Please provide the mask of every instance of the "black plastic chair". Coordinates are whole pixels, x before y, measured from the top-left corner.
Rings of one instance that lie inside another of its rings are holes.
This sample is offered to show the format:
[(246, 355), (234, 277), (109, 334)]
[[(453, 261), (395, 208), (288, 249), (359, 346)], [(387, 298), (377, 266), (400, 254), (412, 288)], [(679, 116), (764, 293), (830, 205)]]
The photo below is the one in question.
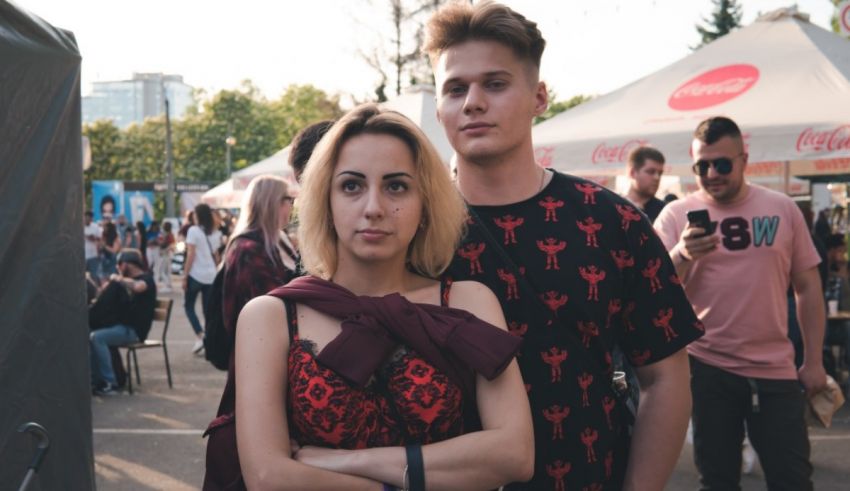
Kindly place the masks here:
[(129, 394), (133, 394), (133, 385), (132, 380), (133, 366), (135, 366), (135, 373), (137, 385), (141, 385), (139, 369), (136, 352), (141, 349), (162, 347), (164, 358), (169, 388), (173, 388), (172, 380), (166, 342), (166, 338), (169, 326), (173, 303), (173, 299), (163, 299), (159, 298), (157, 301), (154, 317), (154, 321), (160, 321), (164, 322), (161, 340), (154, 340), (148, 339), (144, 341), (123, 346), (121, 346), (127, 349), (126, 361), (127, 369), (127, 385)]

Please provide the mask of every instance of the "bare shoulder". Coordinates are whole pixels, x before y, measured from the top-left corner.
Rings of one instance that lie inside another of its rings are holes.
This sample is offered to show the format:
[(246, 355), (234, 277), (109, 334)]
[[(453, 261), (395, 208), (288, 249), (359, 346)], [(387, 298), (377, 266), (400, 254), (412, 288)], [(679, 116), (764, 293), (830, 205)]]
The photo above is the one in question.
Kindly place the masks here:
[(485, 321), (495, 325), (506, 330), (504, 318), (500, 303), (494, 293), (485, 284), (475, 281), (461, 281), (452, 283), (448, 303), (450, 307), (465, 310)]
[(280, 299), (266, 295), (262, 295), (254, 298), (247, 303), (240, 313), (237, 326), (237, 339), (241, 333), (247, 333), (242, 336), (248, 336), (249, 333), (271, 334), (277, 336), (281, 336), (284, 340), (288, 341), (286, 325), (286, 308), (284, 304)]

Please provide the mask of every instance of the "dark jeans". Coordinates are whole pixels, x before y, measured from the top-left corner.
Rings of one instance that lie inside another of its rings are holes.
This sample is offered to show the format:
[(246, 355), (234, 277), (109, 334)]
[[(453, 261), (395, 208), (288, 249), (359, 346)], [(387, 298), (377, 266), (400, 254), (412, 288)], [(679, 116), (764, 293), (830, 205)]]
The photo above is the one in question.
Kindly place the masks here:
[[(716, 490), (729, 491), (740, 490), (741, 463), (745, 421), (750, 440), (759, 457), (769, 490), (805, 491), (814, 489), (811, 479), (813, 469), (809, 459), (810, 449), (804, 415), (805, 398), (798, 380), (748, 379), (706, 364), (690, 356), (693, 403), (694, 457), (700, 476), (701, 490)], [(758, 411), (754, 411), (751, 381), (755, 384), (758, 401)]]
[(209, 301), (212, 285), (199, 282), (190, 276), (188, 276), (188, 283), (184, 298), (184, 307), (186, 314), (195, 333), (200, 335), (204, 330), (195, 311), (195, 306), (198, 294), (200, 293), (202, 297), (202, 308), (204, 312)]

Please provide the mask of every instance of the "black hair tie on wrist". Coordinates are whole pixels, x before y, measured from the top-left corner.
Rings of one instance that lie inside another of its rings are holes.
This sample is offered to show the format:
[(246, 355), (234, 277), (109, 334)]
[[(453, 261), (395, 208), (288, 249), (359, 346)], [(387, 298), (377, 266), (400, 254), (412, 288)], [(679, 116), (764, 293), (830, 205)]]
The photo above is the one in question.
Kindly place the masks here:
[(425, 491), (425, 484), (424, 465), (421, 447), (422, 446), (417, 444), (405, 446), (410, 480), (409, 491)]

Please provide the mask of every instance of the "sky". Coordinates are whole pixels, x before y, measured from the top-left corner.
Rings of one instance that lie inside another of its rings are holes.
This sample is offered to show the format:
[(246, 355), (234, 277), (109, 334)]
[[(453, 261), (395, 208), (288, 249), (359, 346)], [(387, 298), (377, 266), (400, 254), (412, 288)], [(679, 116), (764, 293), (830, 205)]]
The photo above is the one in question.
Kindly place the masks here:
[[(354, 97), (361, 100), (371, 97), (379, 79), (375, 71), (366, 64), (358, 53), (371, 51), (392, 35), (386, 0), (76, 0), (12, 0), (18, 6), (74, 33), (82, 56), (82, 93), (89, 94), (92, 81), (129, 80), (134, 72), (160, 72), (180, 74), (188, 84), (212, 94), (222, 89), (236, 89), (242, 80), (251, 79), (268, 98), (277, 98), (289, 84), (311, 84), (331, 94), (340, 94), (344, 105)], [(538, 24), (548, 44), (542, 62), (541, 76), (562, 100), (579, 94), (602, 95), (650, 74), (688, 55), (700, 39), (694, 26), (711, 13), (712, 3), (708, 0), (506, 0), (502, 1)], [(830, 0), (797, 0), (798, 9), (809, 14), (813, 23), (827, 29), (834, 9)], [(742, 0), (744, 26), (761, 13), (793, 4), (793, 0)]]

